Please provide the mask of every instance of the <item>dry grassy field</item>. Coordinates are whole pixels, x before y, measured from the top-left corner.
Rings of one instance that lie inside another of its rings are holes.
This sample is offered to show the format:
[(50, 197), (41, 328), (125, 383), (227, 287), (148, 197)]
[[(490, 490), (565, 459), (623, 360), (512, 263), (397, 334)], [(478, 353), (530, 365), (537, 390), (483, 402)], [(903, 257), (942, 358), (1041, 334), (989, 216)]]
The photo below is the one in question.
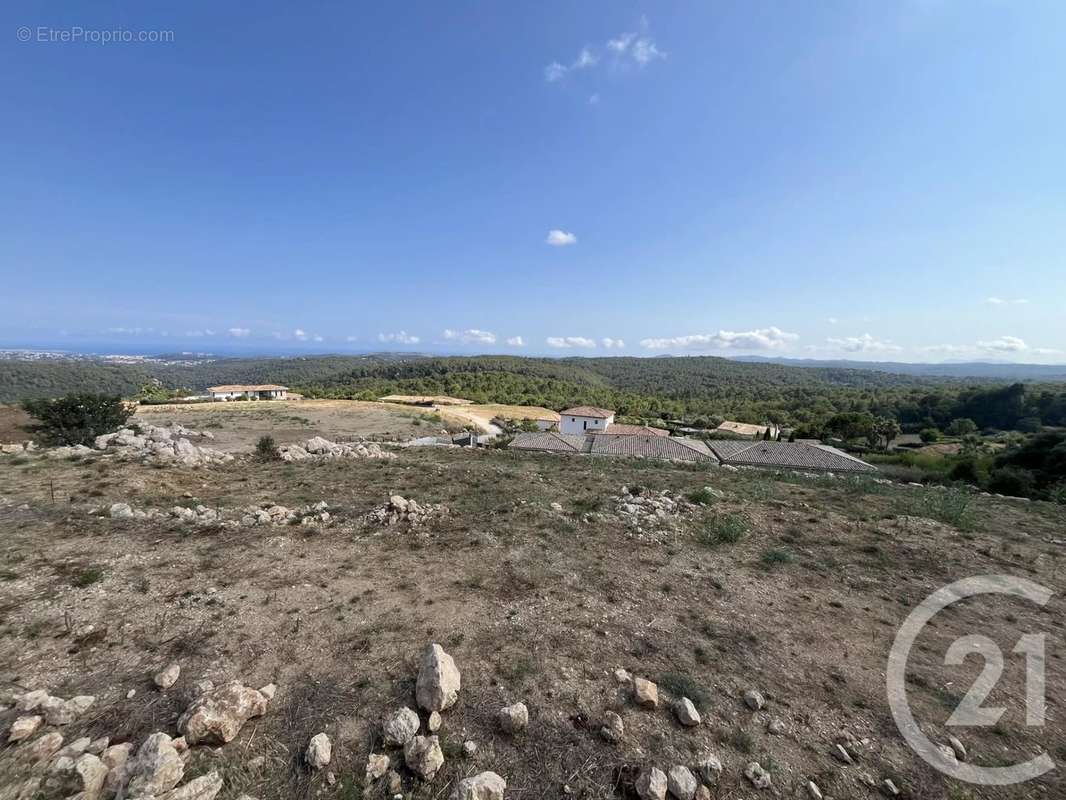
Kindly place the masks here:
[(152, 405), (138, 406), (132, 422), (140, 421), (161, 426), (178, 423), (192, 429), (210, 431), (215, 437), (214, 447), (231, 452), (250, 451), (262, 434), (269, 433), (280, 444), (294, 443), (318, 434), (332, 440), (357, 438), (400, 441), (439, 432), (441, 423), (431, 424), (431, 411), (400, 405), (348, 400), (302, 400)]
[[(0, 688), (9, 695), (42, 687), (57, 695), (95, 694), (93, 708), (62, 731), (68, 742), (82, 735), (138, 743), (155, 730), (172, 734), (200, 679), (279, 686), (270, 707), (224, 747), (194, 747), (185, 775), (221, 771), (223, 800), (247, 793), (262, 799), (384, 797), (382, 784), (363, 786), (368, 752), (382, 752), (380, 718), (413, 700), (418, 654), (428, 642), (439, 642), (454, 656), (463, 678), (458, 705), (446, 711), (440, 735), (446, 764), (429, 784), (401, 770), (405, 797), (446, 798), (462, 776), (490, 769), (507, 778), (509, 798), (631, 798), (633, 777), (642, 766), (691, 765), (713, 751), (725, 766), (712, 798), (807, 797), (806, 781), (814, 780), (827, 798), (874, 798), (888, 777), (907, 799), (1063, 798), (1061, 774), (1016, 787), (971, 787), (940, 776), (907, 748), (888, 713), (884, 677), (886, 657), (899, 623), (932, 590), (959, 578), (992, 572), (1028, 577), (1057, 592), (1045, 609), (1007, 598), (968, 600), (937, 619), (911, 655), (910, 698), (916, 716), (936, 742), (946, 741), (945, 720), (982, 666), (977, 658), (951, 670), (943, 665), (945, 648), (958, 635), (980, 631), (1007, 652), (1008, 667), (988, 702), (1010, 708), (995, 727), (960, 731), (973, 764), (1006, 764), (1045, 749), (1065, 760), (1063, 635), (1063, 508), (850, 480), (811, 479), (627, 461), (462, 450), (402, 450), (396, 459), (287, 464), (240, 459), (223, 467), (194, 469), (100, 460), (0, 459)], [(327, 525), (196, 527), (173, 519), (115, 519), (91, 512), (121, 501), (142, 509), (201, 504), (228, 513), (250, 504), (305, 505), (325, 500), (333, 516)], [(1021, 708), (1025, 674), (1009, 650), (1026, 631), (1047, 631), (1048, 726), (1027, 728)], [(154, 419), (196, 426), (215, 414), (234, 447), (254, 440), (260, 419), (235, 406), (151, 411)], [(680, 503), (681, 512), (638, 533), (618, 507), (622, 486), (642, 497), (716, 489)], [(449, 509), (417, 528), (368, 523), (364, 516), (394, 493)], [(657, 711), (637, 708), (612, 674), (619, 667), (657, 682), (663, 704)], [(310, 736), (322, 730), (334, 740), (333, 785), (300, 758)], [(530, 727), (514, 737), (498, 730), (496, 710), (517, 700), (529, 705)], [(698, 705), (704, 724), (684, 729), (674, 719), (669, 703), (683, 694)], [(0, 749), (0, 783), (14, 784), (28, 770), (11, 744)], [(626, 729), (620, 744), (608, 744), (598, 733), (608, 710), (619, 713)], [(770, 771), (774, 788), (757, 792), (741, 774), (752, 759)], [(181, 663), (175, 687), (159, 692), (149, 676), (169, 660)], [(844, 730), (859, 740), (854, 765), (844, 765), (831, 754)], [(299, 403), (267, 411), (296, 416), (333, 406)], [(765, 709), (752, 712), (741, 699), (748, 688), (764, 694)], [(292, 422), (292, 436), (330, 433)], [(469, 738), (479, 745), (474, 757), (463, 757), (460, 745)], [(16, 714), (4, 711), (0, 731)]]

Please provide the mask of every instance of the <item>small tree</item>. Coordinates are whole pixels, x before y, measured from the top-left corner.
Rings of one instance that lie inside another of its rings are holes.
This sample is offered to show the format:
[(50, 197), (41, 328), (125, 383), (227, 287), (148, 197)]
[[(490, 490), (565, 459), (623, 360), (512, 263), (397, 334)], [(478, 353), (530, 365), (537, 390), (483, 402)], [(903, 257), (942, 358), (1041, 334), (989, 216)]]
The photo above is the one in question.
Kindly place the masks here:
[(27, 400), (22, 402), (22, 408), (39, 422), (28, 427), (44, 445), (82, 445), (91, 446), (97, 436), (113, 432), (124, 426), (134, 411), (120, 397), (89, 393), (73, 393), (57, 399)]
[(979, 428), (974, 421), (968, 418), (956, 418), (951, 421), (946, 429), (947, 433), (952, 436), (964, 436), (976, 433)]
[(919, 434), (920, 440), (925, 443), (936, 443), (940, 438), (940, 432), (938, 429), (929, 427), (921, 430)]

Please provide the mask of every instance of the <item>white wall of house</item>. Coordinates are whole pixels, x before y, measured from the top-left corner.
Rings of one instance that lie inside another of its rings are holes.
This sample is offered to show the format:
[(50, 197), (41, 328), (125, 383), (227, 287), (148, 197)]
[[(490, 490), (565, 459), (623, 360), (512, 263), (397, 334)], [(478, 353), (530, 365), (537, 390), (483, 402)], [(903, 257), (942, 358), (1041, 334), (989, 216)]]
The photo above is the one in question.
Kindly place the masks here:
[(564, 434), (582, 434), (591, 431), (604, 431), (614, 420), (613, 414), (610, 418), (589, 417), (568, 415), (562, 415), (559, 424), (560, 432)]
[(248, 397), (251, 399), (286, 399), (286, 390), (270, 390), (263, 392), (241, 391), (213, 392), (210, 393), (212, 399), (218, 401), (226, 401), (235, 399), (239, 397)]

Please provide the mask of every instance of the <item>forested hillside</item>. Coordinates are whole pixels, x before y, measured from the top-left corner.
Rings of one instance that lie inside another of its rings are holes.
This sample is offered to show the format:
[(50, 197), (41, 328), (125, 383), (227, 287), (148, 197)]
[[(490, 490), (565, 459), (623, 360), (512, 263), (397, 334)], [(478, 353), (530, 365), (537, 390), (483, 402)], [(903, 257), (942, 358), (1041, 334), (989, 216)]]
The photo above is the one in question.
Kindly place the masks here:
[(374, 399), (389, 393), (455, 395), (481, 402), (540, 405), (557, 409), (584, 403), (610, 407), (626, 417), (675, 418), (704, 422), (719, 418), (798, 425), (819, 425), (835, 414), (858, 413), (894, 419), (909, 429), (944, 427), (957, 418), (971, 419), (980, 427), (1008, 428), (1066, 424), (1066, 385), (1045, 383), (1025, 384), (913, 376), (861, 369), (796, 367), (770, 363), (749, 363), (713, 357), (663, 358), (526, 358), (505, 356), (441, 357), (373, 355), (259, 359), (251, 358), (210, 360), (190, 365), (153, 362), (132, 365), (82, 361), (0, 361), (0, 401), (9, 402), (35, 397), (57, 396), (70, 391), (107, 391), (133, 397), (148, 380), (157, 379), (166, 387), (197, 392), (216, 383), (282, 383), (311, 397)]

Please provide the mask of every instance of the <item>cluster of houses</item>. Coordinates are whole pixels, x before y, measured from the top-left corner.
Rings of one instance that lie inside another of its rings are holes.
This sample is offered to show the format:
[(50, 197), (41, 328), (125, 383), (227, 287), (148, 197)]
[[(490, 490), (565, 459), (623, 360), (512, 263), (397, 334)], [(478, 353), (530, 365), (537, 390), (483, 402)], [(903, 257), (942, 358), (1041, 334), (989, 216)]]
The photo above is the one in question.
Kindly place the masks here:
[[(811, 441), (787, 442), (763, 440), (768, 427), (730, 422), (731, 427), (719, 430), (737, 436), (750, 436), (752, 439), (697, 439), (684, 436), (671, 436), (667, 430), (645, 426), (614, 423), (614, 411), (590, 406), (579, 406), (561, 411), (559, 420), (537, 420), (538, 431), (517, 434), (510, 445), (510, 449), (559, 453), (616, 456), (631, 456), (683, 462), (707, 462), (726, 465), (837, 472), (874, 472), (875, 467), (834, 447)], [(781, 432), (770, 425), (770, 438), (776, 438)]]

